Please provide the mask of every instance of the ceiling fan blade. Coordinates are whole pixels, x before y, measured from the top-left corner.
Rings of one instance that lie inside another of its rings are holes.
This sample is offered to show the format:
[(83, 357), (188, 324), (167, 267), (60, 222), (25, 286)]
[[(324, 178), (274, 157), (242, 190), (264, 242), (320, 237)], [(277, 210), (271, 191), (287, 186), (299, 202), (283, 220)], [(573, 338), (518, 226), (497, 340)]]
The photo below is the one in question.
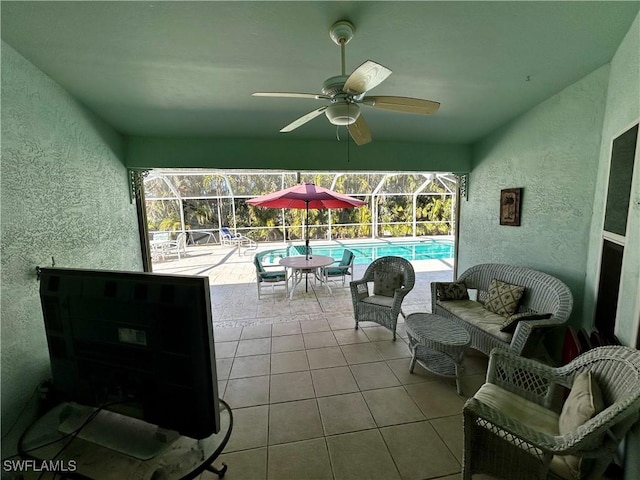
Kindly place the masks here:
[(282, 92), (254, 92), (251, 96), (262, 97), (267, 97), (290, 98), (297, 98), (320, 99), (330, 99), (331, 97), (324, 95), (320, 94), (306, 93)]
[(377, 63), (367, 59), (364, 63), (354, 70), (345, 83), (343, 89), (349, 93), (358, 95), (370, 90), (386, 79), (392, 72), (391, 70)]
[(294, 121), (280, 130), (280, 132), (286, 133), (291, 131), (297, 128), (313, 119), (321, 114), (329, 107), (324, 106), (310, 112)]
[(423, 114), (427, 115), (436, 113), (441, 103), (433, 101), (409, 97), (387, 96), (368, 96), (363, 98), (362, 103), (373, 107), (401, 112), (410, 113)]
[(352, 138), (357, 145), (362, 145), (371, 142), (371, 134), (368, 126), (364, 119), (361, 113), (355, 122), (346, 126)]

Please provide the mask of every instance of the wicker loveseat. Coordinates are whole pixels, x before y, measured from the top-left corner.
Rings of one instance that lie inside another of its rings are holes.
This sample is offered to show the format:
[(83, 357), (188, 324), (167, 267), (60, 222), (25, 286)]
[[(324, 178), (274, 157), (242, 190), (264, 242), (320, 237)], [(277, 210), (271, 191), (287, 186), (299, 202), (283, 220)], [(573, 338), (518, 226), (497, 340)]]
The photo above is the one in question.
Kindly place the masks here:
[[(436, 283), (431, 283), (432, 313), (461, 322), (471, 336), (471, 347), (488, 355), (494, 347), (507, 348), (519, 355), (530, 356), (538, 354), (543, 335), (550, 329), (561, 325), (567, 321), (572, 309), (573, 297), (568, 287), (558, 279), (548, 274), (525, 267), (501, 264), (480, 264), (470, 268), (460, 275), (456, 281), (463, 282), (468, 290), (477, 290), (477, 301), (467, 300), (440, 301), (437, 296)], [(518, 312), (535, 312), (541, 314), (551, 314), (550, 318), (537, 320), (519, 321), (512, 334), (500, 331), (504, 318), (485, 310), (482, 305), (487, 301), (489, 284), (494, 279), (513, 285), (525, 287), (524, 293), (519, 305)]]

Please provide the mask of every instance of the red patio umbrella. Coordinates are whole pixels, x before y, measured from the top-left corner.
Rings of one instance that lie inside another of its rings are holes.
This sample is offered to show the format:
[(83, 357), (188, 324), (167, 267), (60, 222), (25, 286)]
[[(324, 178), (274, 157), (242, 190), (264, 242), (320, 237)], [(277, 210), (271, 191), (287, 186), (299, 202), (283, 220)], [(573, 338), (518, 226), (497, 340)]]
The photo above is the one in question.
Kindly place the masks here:
[(247, 203), (250, 205), (271, 208), (283, 208), (306, 209), (307, 224), (306, 241), (307, 258), (308, 258), (309, 242), (309, 238), (308, 209), (332, 209), (351, 208), (363, 206), (367, 202), (321, 187), (319, 187), (312, 183), (303, 183), (292, 187), (248, 200)]

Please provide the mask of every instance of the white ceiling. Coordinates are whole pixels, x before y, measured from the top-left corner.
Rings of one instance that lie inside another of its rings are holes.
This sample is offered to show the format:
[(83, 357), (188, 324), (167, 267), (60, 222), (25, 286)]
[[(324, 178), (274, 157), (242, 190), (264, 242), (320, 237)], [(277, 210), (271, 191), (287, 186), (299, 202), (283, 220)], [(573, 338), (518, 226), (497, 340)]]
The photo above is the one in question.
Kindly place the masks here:
[(277, 133), (285, 124), (324, 104), (317, 100), (250, 97), (253, 91), (286, 91), (319, 93), (324, 79), (340, 73), (340, 50), (329, 38), (328, 29), (336, 20), (347, 19), (354, 23), (357, 31), (347, 48), (347, 74), (368, 58), (393, 69), (393, 74), (370, 94), (420, 97), (441, 102), (440, 111), (433, 117), (362, 108), (375, 142), (390, 141), (472, 142), (610, 61), (639, 10), (640, 2), (392, 2), (203, 2), (2, 2), (2, 39), (123, 134), (157, 136), (214, 136), (263, 138), (334, 139), (337, 131), (323, 115), (288, 134)]

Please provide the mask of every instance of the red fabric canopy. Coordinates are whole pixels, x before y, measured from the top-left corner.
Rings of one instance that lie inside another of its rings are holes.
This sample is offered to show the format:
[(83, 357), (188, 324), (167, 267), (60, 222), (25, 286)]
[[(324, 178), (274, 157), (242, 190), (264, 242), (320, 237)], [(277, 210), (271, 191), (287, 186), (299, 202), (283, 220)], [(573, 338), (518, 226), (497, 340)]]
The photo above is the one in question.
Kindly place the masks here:
[(254, 198), (247, 201), (249, 205), (273, 208), (308, 209), (334, 209), (360, 207), (366, 204), (364, 201), (317, 186), (311, 183), (304, 183), (292, 187), (269, 194)]

